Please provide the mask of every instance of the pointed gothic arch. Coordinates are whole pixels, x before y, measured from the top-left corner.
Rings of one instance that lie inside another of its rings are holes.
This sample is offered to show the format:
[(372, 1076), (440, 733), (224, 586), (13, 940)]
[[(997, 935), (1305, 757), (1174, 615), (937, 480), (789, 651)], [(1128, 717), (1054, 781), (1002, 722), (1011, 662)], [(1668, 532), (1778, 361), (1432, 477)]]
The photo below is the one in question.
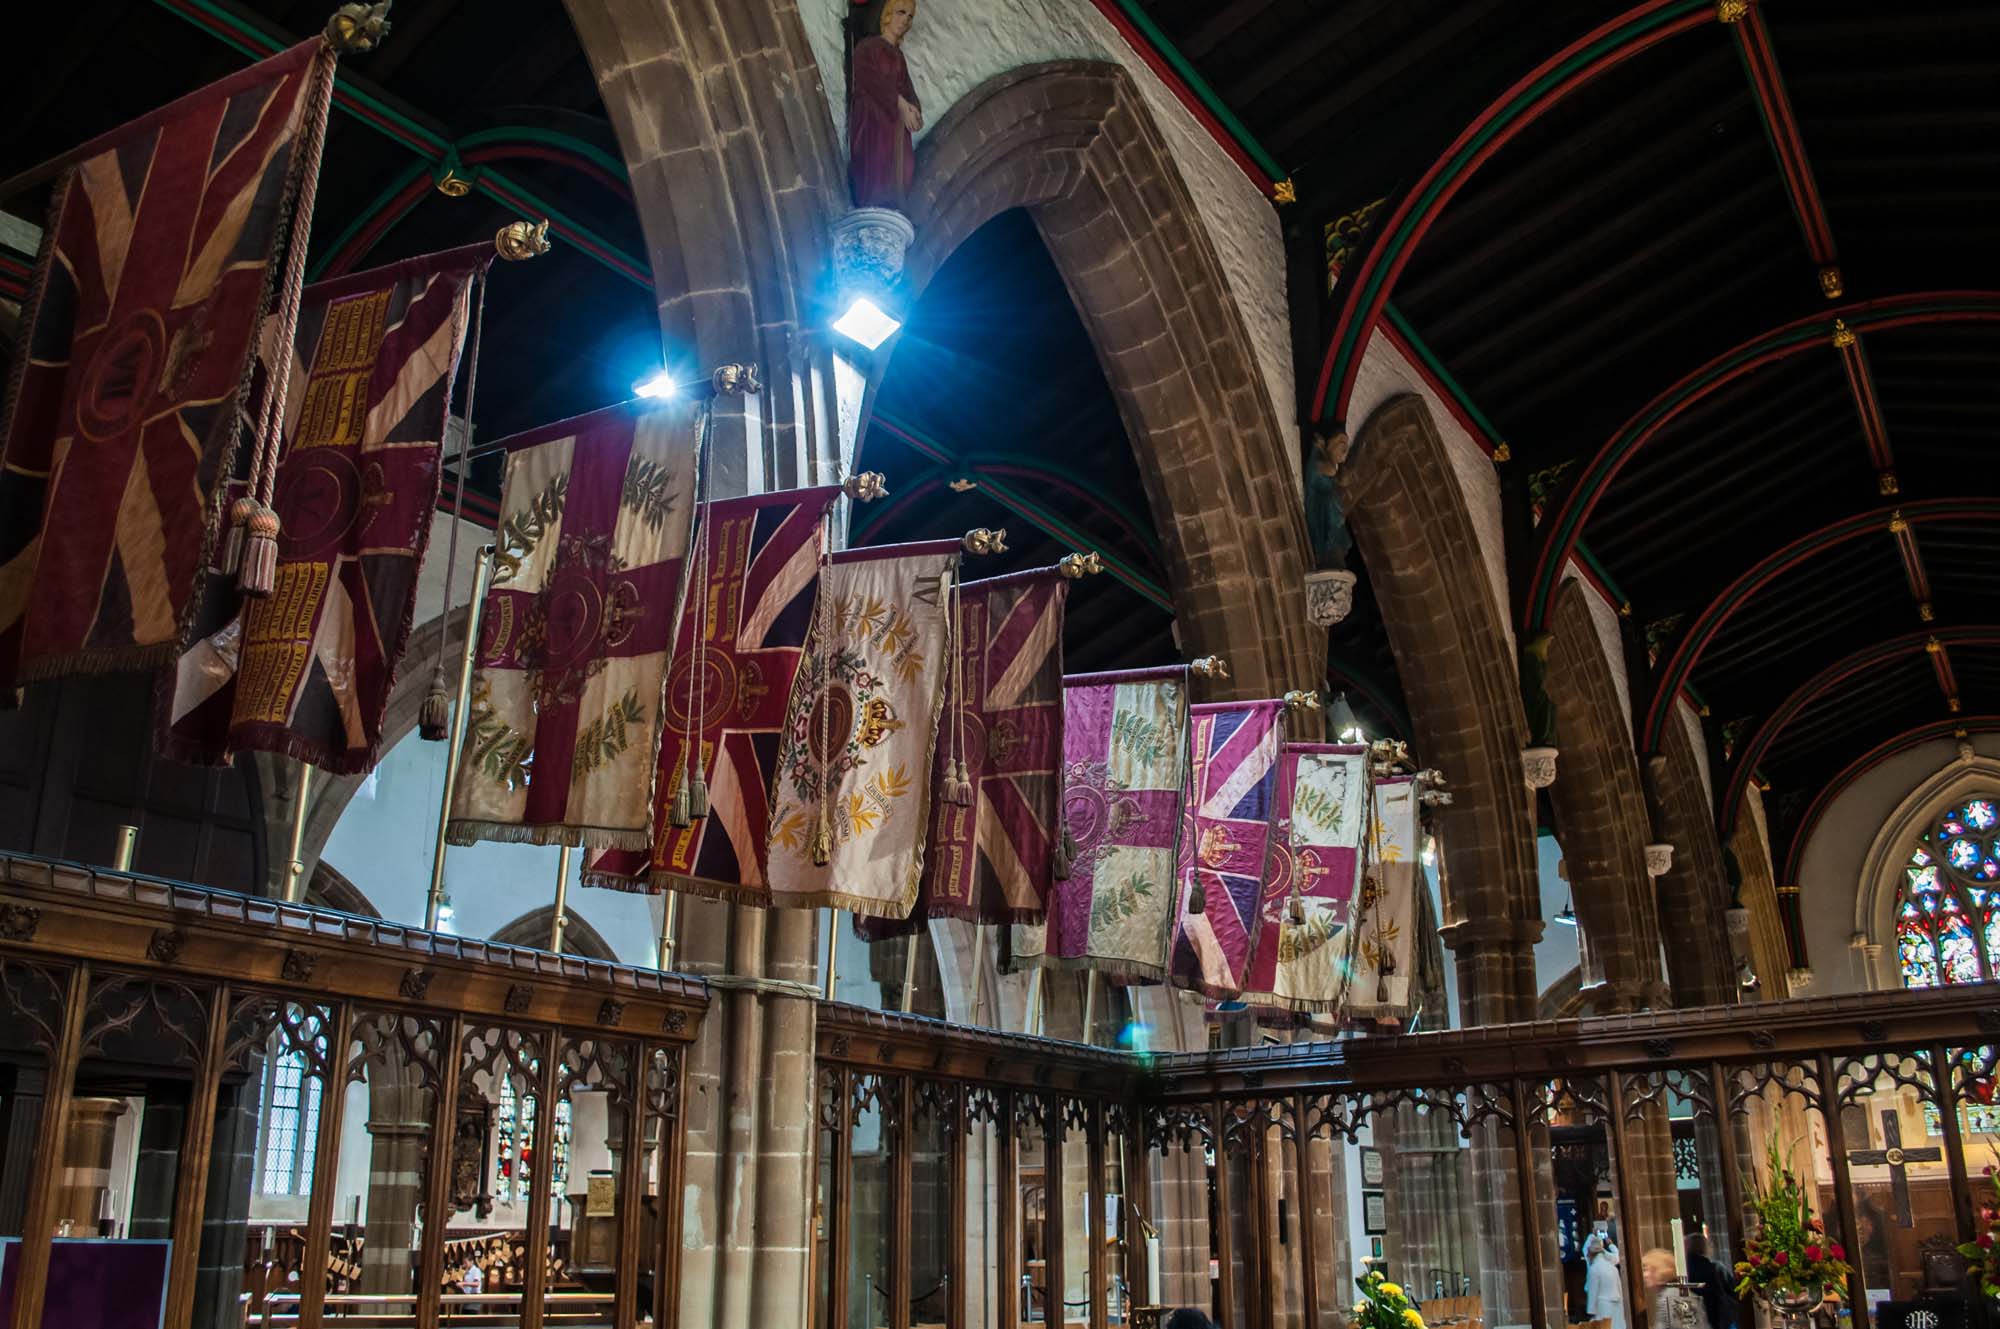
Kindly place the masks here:
[(1537, 997), (1532, 948), (1541, 931), (1534, 821), (1520, 763), (1527, 733), (1504, 612), (1483, 569), (1470, 513), (1429, 408), (1418, 395), (1401, 395), (1381, 405), (1361, 428), (1337, 479), (1350, 527), (1365, 562), (1409, 702), (1415, 749), (1449, 778), (1456, 801), (1434, 812), (1445, 859), (1444, 933), (1458, 969), (1462, 1023), (1468, 1025), (1534, 1018)]
[(1058, 61), (1018, 68), (987, 81), (954, 104), (921, 143), (908, 211), (918, 236), (906, 259), (905, 285), (914, 301), (956, 247), (992, 217), (1017, 206), (1032, 215), (1094, 344), (1133, 446), (1161, 540), (1185, 653), (1227, 657), (1235, 696), (1265, 696), (1316, 683), (1324, 674), (1325, 634), (1306, 623), (1303, 580), (1308, 563), (1296, 457), (1256, 365), (1250, 339), (1205, 225), (1146, 106), (1123, 66), (1104, 62)]
[(1584, 987), (1606, 986), (1595, 1002), (1602, 1012), (1660, 1003), (1659, 922), (1644, 858), (1651, 828), (1627, 716), (1581, 583), (1572, 579), (1559, 590), (1550, 624), (1552, 636), (1548, 690), (1556, 711), (1557, 740), (1561, 755), (1556, 782), (1549, 792), (1579, 914)]

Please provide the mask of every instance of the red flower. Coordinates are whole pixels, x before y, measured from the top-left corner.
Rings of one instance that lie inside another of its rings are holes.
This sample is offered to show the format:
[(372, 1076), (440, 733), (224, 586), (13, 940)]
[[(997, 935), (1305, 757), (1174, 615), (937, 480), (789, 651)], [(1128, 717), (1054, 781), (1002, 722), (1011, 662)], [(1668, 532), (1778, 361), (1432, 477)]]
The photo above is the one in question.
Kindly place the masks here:
[(1774, 1262), (1780, 1266), (1785, 1266), (1789, 1264), (1789, 1253), (1784, 1251), (1779, 1251), (1774, 1254), (1773, 1258)]
[(1748, 1256), (1748, 1261), (1750, 1265), (1755, 1266), (1760, 1265), (1762, 1261), (1759, 1253), (1752, 1249)]
[(1830, 1258), (1836, 1261), (1844, 1261), (1845, 1257), (1844, 1248), (1837, 1242), (1832, 1244), (1830, 1251)]
[(1976, 1244), (1983, 1249), (1991, 1249), (1995, 1243), (1994, 1235), (1990, 1232), (1981, 1233), (1976, 1240)]
[(1986, 1164), (1982, 1170), (1984, 1176), (1989, 1177), (1994, 1177), (1996, 1170), (1995, 1164)]
[(1805, 1259), (1809, 1262), (1816, 1262), (1820, 1260), (1822, 1256), (1821, 1248), (1816, 1245), (1809, 1245), (1804, 1248), (1803, 1253)]

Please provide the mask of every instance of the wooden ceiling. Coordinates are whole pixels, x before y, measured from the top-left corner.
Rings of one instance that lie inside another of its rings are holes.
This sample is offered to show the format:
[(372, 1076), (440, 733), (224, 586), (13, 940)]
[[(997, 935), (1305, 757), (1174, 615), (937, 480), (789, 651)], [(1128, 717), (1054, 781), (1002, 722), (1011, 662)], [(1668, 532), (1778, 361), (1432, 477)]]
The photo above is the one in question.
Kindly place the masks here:
[[(1283, 210), (1295, 264), (1321, 264), (1323, 228), (1341, 218), (1361, 235), (1330, 298), (1294, 306), (1303, 417), (1345, 427), (1340, 334), (1370, 327), (1368, 281), (1510, 453), (1501, 482), (1546, 496), (1535, 538), (1508, 552), (1527, 584), (1548, 587), (1563, 552), (1586, 553), (1656, 647), (1634, 670), (1642, 740), (1678, 692), (1706, 710), (1720, 792), (1767, 780), (1779, 862), (1811, 801), (1855, 757), (1925, 723), (2000, 712), (1999, 627), (2000, 522), (1977, 506), (1892, 528), (1897, 510), (2000, 494), (1991, 470), (2000, 401), (2000, 9), (1935, 0), (1886, 7), (1870, 0), (1656, 0), (1528, 6), (1501, 0), (1134, 0), (1293, 181), (1300, 202)], [(1742, 574), (1787, 548), (1786, 565), (1742, 595)], [(1901, 301), (1897, 317), (1848, 313), (1876, 301)], [(1831, 319), (1845, 312), (1859, 336), (1845, 349)], [(1535, 631), (1541, 602), (1532, 598), (1518, 627)], [(1838, 298), (1821, 284), (1826, 267), (1838, 269)]]

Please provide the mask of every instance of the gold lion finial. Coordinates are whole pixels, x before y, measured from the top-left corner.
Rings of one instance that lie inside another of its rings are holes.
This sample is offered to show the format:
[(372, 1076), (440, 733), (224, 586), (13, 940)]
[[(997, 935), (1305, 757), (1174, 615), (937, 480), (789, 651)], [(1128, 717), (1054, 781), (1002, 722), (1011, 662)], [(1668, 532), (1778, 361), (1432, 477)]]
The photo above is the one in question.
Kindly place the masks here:
[(1198, 657), (1189, 664), (1189, 671), (1196, 676), (1211, 679), (1227, 679), (1231, 677), (1226, 659), (1218, 655)]
[(1831, 342), (1834, 349), (1844, 349), (1854, 346), (1857, 341), (1857, 335), (1845, 324), (1844, 319), (1835, 318)]
[(711, 375), (711, 384), (715, 393), (721, 396), (739, 396), (760, 394), (762, 387), (760, 373), (756, 364), (752, 362), (729, 362), (718, 366)]
[(546, 218), (536, 223), (523, 219), (506, 224), (495, 233), (495, 249), (502, 259), (514, 262), (526, 261), (550, 251), (551, 243), (546, 236), (550, 222)]
[(391, 29), (386, 17), (391, 0), (380, 0), (380, 3), (350, 3), (340, 6), (329, 19), (323, 32), (325, 39), (341, 54), (365, 52), (373, 49)]
[(1005, 528), (981, 528), (970, 529), (963, 537), (962, 546), (968, 553), (981, 556), (990, 554), (1007, 552), (1006, 538), (1008, 533)]
[(1057, 564), (1057, 570), (1063, 577), (1074, 580), (1087, 576), (1099, 574), (1105, 571), (1105, 565), (1099, 553), (1094, 550), (1087, 553), (1072, 553), (1064, 556)]
[(1746, 17), (1749, 7), (1749, 0), (1716, 0), (1716, 17), (1719, 22), (1725, 24), (1734, 24)]
[(851, 499), (858, 502), (871, 502), (889, 495), (885, 475), (877, 471), (862, 471), (847, 477), (842, 483), (843, 492)]
[(1322, 705), (1320, 697), (1316, 690), (1304, 689), (1296, 689), (1285, 692), (1283, 700), (1287, 708), (1315, 711), (1320, 710)]

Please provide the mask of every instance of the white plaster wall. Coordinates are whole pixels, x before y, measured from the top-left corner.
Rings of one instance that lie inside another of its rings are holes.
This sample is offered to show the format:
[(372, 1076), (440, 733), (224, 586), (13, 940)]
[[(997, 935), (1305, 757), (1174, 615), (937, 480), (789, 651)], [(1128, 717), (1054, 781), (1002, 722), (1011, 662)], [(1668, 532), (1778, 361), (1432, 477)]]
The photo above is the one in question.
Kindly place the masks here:
[(1425, 399), (1451, 462), (1453, 473), (1468, 511), (1483, 563), (1508, 642), (1510, 659), (1514, 652), (1514, 616), (1507, 588), (1498, 478), (1490, 459), (1413, 366), (1380, 334), (1372, 336), (1358, 370), (1348, 416), (1350, 428), (1358, 432), (1377, 408), (1394, 397), (1413, 392)]
[[(1943, 738), (1895, 755), (1858, 779), (1827, 805), (1800, 857), (1799, 878), (1807, 955), (1814, 977), (1807, 995), (1815, 997), (1867, 989), (1862, 956), (1849, 945), (1855, 929), (1855, 905), (1870, 846), (1895, 808), (1921, 784), (1958, 759), (1955, 741)], [(1983, 757), (2000, 757), (2000, 734), (1974, 735), (1974, 750)]]
[[(1065, 59), (1111, 60), (1126, 67), (1155, 119), (1202, 218), (1249, 335), (1277, 417), (1292, 444), (1297, 445), (1290, 331), (1281, 228), (1273, 205), (1089, 0), (924, 0), (904, 49), (928, 128), (937, 124), (960, 98), (994, 76), (1025, 65)], [(850, 7), (845, 0), (801, 0), (800, 11), (816, 58), (843, 151), (845, 131), (845, 77), (841, 20)]]
[[(444, 776), (446, 744), (423, 742), (413, 733), (394, 747), (357, 791), (322, 850), (322, 860), (348, 878), (386, 919), (420, 926), (424, 919), (433, 841)], [(462, 936), (489, 938), (522, 915), (553, 903), (559, 849), (553, 847), (484, 842), (446, 850), (445, 887), (454, 911), (450, 929)], [(655, 897), (585, 887), (579, 882), (583, 854), (572, 853), (568, 913), (589, 923), (624, 962), (645, 965), (655, 963), (659, 912)]]

